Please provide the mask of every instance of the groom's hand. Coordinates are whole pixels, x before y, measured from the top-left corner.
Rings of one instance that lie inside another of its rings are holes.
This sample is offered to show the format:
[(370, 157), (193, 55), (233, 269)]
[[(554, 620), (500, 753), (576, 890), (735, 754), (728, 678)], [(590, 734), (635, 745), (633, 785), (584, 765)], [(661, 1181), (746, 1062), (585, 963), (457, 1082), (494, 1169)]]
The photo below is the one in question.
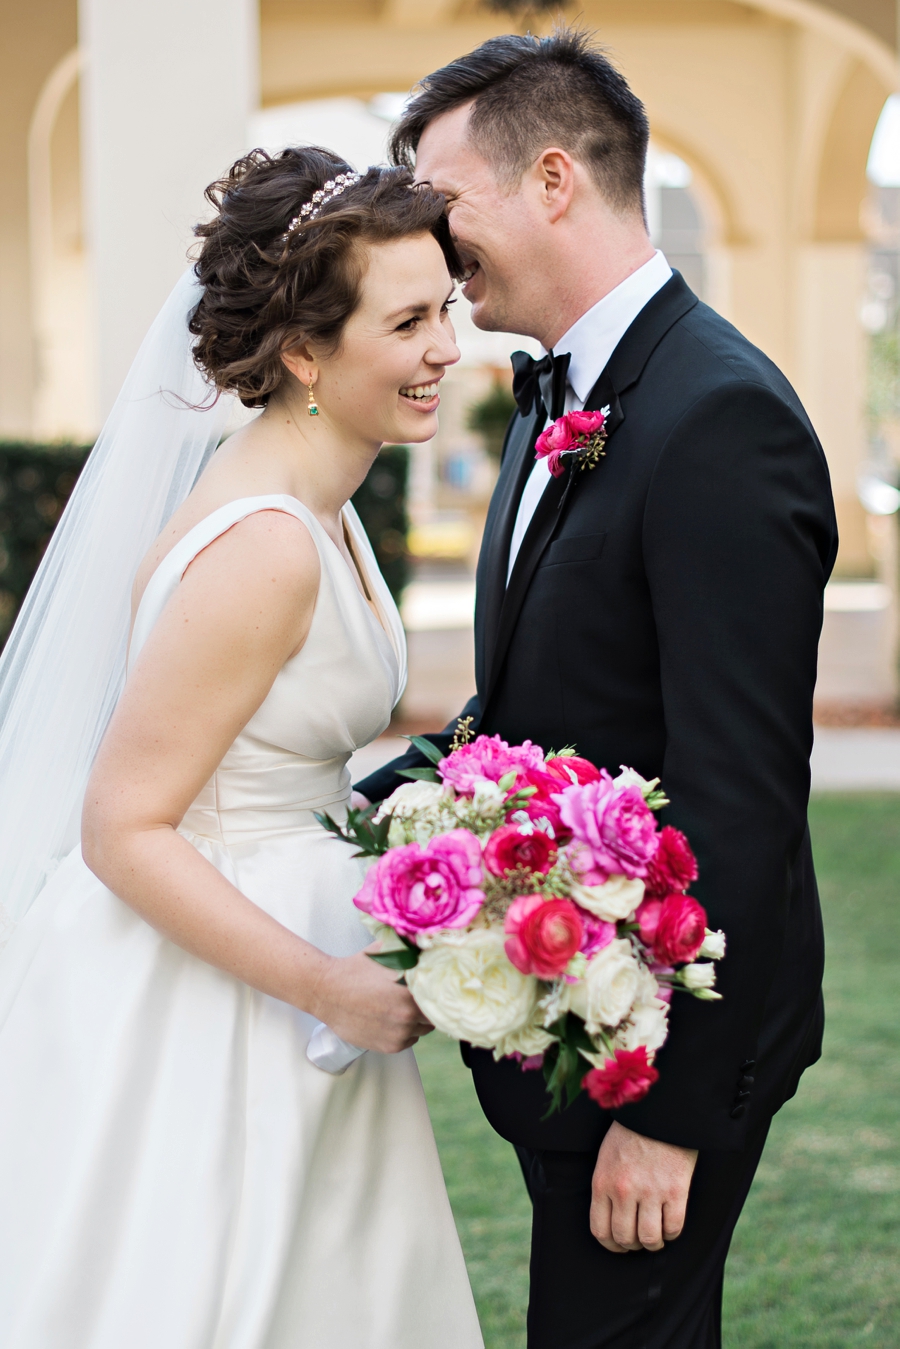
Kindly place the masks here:
[(604, 1138), (593, 1175), (590, 1220), (592, 1234), (609, 1252), (622, 1253), (643, 1249), (654, 1251), (662, 1249), (664, 1243), (679, 1236), (683, 1228), (688, 1195), (698, 1151), (649, 1139), (614, 1122)]

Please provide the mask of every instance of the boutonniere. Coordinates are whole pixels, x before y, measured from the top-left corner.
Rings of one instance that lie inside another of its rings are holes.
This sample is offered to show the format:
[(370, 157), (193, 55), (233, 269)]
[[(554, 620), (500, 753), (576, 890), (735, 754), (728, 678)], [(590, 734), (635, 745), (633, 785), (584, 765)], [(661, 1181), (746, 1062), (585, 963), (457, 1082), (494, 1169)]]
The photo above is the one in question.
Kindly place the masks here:
[(548, 468), (554, 477), (562, 476), (568, 459), (581, 471), (592, 469), (606, 453), (605, 446), (608, 433), (606, 427), (611, 409), (608, 405), (599, 411), (573, 411), (558, 418), (540, 434), (535, 445), (536, 459), (546, 458)]

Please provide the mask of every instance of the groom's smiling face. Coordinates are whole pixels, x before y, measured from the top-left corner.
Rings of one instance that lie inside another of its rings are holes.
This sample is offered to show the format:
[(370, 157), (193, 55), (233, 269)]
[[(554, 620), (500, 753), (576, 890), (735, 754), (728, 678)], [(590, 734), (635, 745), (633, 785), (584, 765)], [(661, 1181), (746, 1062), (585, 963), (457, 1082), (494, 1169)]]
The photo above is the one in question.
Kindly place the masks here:
[(479, 328), (537, 336), (535, 306), (539, 308), (542, 266), (541, 214), (535, 193), (529, 191), (529, 174), (516, 184), (506, 184), (472, 144), (467, 136), (471, 103), (439, 116), (424, 129), (416, 153), (416, 179), (429, 182), (447, 198), (451, 230), (470, 275), (462, 291), (471, 304), (473, 321)]

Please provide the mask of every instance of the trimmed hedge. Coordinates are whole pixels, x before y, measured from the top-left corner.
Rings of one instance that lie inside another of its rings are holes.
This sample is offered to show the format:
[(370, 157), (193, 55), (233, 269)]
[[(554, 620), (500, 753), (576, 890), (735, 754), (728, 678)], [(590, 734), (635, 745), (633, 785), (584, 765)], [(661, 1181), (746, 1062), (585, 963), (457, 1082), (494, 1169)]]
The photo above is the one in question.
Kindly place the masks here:
[[(8, 635), (20, 606), (91, 447), (66, 444), (49, 445), (36, 443), (0, 441), (0, 647)], [(391, 592), (398, 603), (408, 578), (406, 501), (409, 453), (406, 446), (385, 446), (353, 499)]]

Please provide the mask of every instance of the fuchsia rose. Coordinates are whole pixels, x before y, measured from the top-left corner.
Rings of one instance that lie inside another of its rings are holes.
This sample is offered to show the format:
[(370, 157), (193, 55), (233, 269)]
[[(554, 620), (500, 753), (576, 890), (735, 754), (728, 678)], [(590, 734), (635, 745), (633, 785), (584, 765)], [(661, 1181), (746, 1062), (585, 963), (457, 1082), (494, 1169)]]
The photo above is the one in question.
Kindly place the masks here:
[(570, 832), (563, 824), (557, 797), (560, 784), (558, 778), (546, 772), (542, 763), (540, 767), (529, 766), (519, 770), (510, 795), (529, 786), (535, 788), (534, 794), (525, 799), (520, 807), (530, 819), (536, 822), (546, 821), (552, 829), (555, 839), (564, 840), (570, 838)]
[(685, 891), (698, 876), (697, 862), (685, 835), (668, 824), (659, 832), (658, 851), (648, 867), (645, 883), (645, 892), (648, 897), (660, 899), (671, 893)]
[(538, 437), (535, 446), (536, 459), (546, 458), (548, 469), (554, 477), (560, 476), (563, 470), (562, 454), (576, 447), (576, 439), (568, 424), (568, 418), (564, 416), (551, 423)]
[(693, 897), (674, 892), (661, 901), (657, 899), (645, 900), (638, 909), (636, 915), (641, 940), (652, 952), (657, 962), (665, 966), (691, 962), (697, 957), (705, 939), (707, 920), (706, 911)]
[(511, 747), (497, 735), (490, 737), (482, 735), (452, 752), (436, 768), (443, 781), (449, 783), (459, 795), (473, 796), (479, 782), (487, 780), (497, 782), (510, 771), (531, 768), (540, 769), (543, 765), (543, 752), (529, 740), (518, 746)]
[(541, 895), (518, 896), (506, 913), (505, 928), (508, 938), (505, 944), (506, 953), (511, 963), (524, 974), (532, 974), (542, 979), (552, 979), (559, 976), (579, 949), (583, 938), (583, 924), (578, 910), (572, 902), (566, 899), (545, 900)]
[(464, 829), (456, 829), (421, 846), (415, 843), (394, 847), (381, 856), (368, 872), (361, 890), (354, 900), (355, 906), (407, 937), (433, 934), (445, 929), (467, 927), (483, 905), (481, 845), (475, 835)]
[(519, 868), (525, 868), (534, 873), (547, 874), (557, 859), (557, 847), (547, 834), (538, 829), (526, 835), (516, 825), (505, 825), (495, 830), (484, 847), (484, 865), (491, 874), (500, 877)]
[(589, 761), (577, 755), (567, 755), (565, 756), (555, 756), (546, 760), (544, 766), (547, 772), (567, 786), (577, 784), (582, 785), (590, 781), (600, 780), (600, 771)]
[(585, 957), (589, 960), (601, 950), (608, 946), (617, 935), (617, 929), (615, 924), (599, 918), (578, 906), (576, 906), (583, 925), (584, 934), (580, 948)]
[[(562, 820), (583, 848), (570, 849), (570, 861), (577, 857), (577, 868), (585, 884), (603, 884), (612, 875), (624, 875), (630, 878), (644, 878), (657, 849), (658, 843), (654, 818), (637, 786), (617, 789), (605, 768), (597, 780), (578, 786), (573, 785), (553, 797), (559, 803)], [(590, 867), (586, 866), (585, 849), (590, 855)]]
[(591, 435), (602, 429), (606, 417), (602, 412), (582, 410), (564, 414), (544, 430), (535, 442), (536, 459), (546, 458), (548, 469), (555, 478), (563, 473), (562, 455), (587, 445)]
[(632, 1051), (616, 1049), (614, 1059), (607, 1059), (602, 1069), (589, 1070), (582, 1082), (582, 1086), (601, 1108), (611, 1110), (642, 1099), (658, 1079), (659, 1073), (649, 1062), (646, 1047), (642, 1046)]

